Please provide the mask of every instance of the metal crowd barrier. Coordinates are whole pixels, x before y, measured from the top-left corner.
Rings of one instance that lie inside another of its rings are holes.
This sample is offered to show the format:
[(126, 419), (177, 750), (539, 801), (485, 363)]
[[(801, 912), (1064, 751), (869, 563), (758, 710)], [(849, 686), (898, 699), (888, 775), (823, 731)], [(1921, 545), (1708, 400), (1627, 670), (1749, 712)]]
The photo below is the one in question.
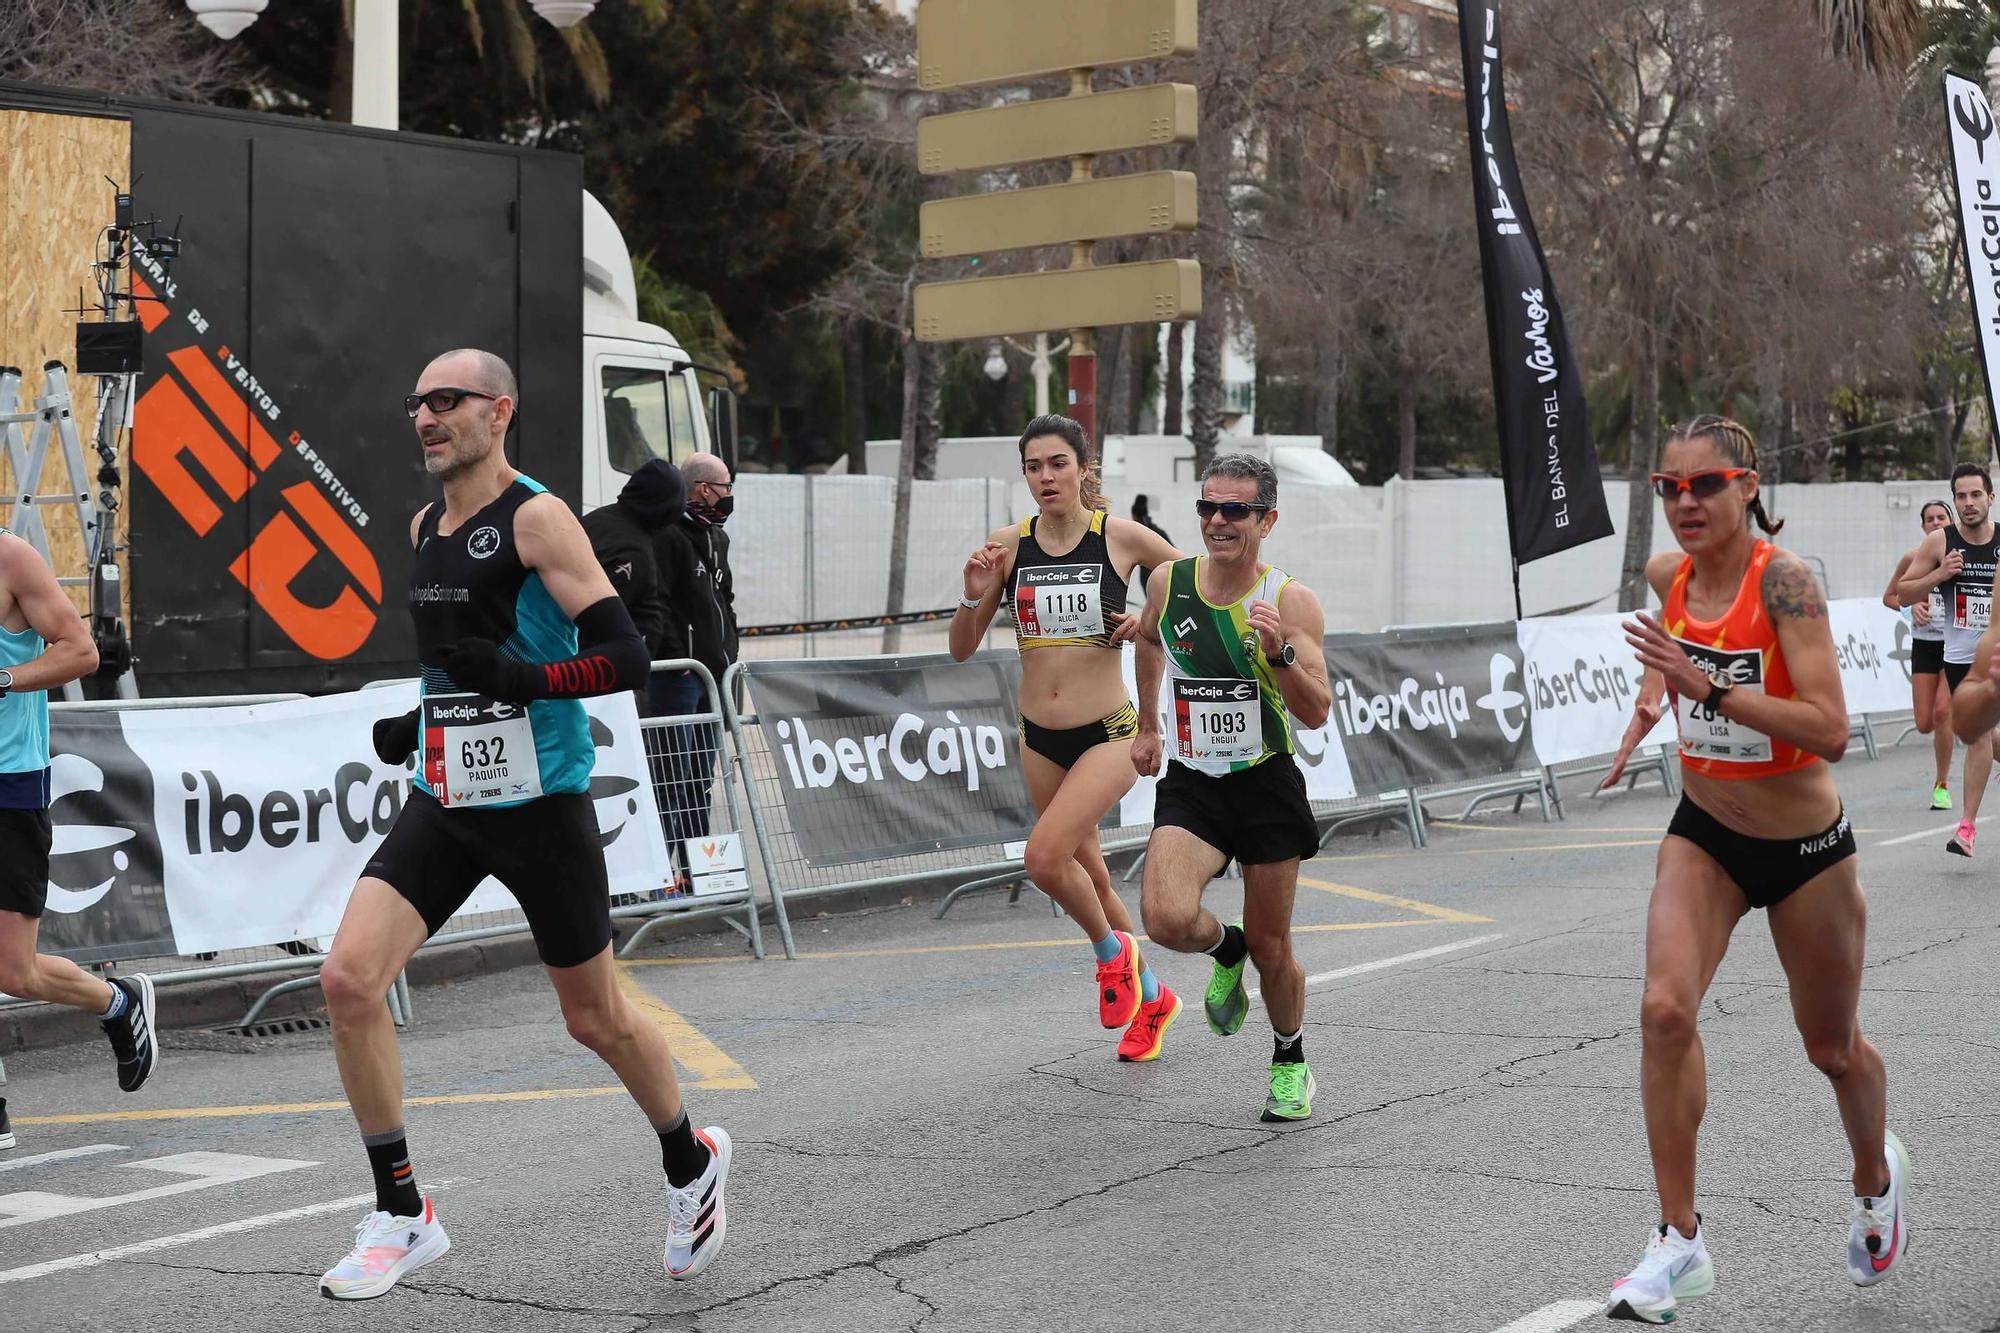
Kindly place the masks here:
[[(675, 844), (683, 838), (727, 834), (747, 835), (736, 797), (734, 747), (724, 744), (721, 729), (725, 721), (715, 681), (704, 665), (689, 658), (653, 662), (654, 671), (692, 671), (702, 687), (706, 708), (678, 717), (641, 718), (649, 772), (671, 857), (680, 863)], [(249, 1027), (281, 995), (318, 986), (326, 939), (281, 942), (194, 956), (168, 955), (94, 956), (83, 964), (100, 970), (145, 971), (160, 987), (311, 969), (309, 974), (278, 982), (261, 993), (234, 1027)], [(670, 921), (720, 918), (744, 936), (757, 959), (765, 956), (753, 882), (740, 893), (675, 896), (673, 868), (662, 867), (662, 888), (655, 894), (614, 897), (613, 919), (640, 919), (643, 923), (618, 953), (627, 958), (647, 936)], [(235, 706), (294, 701), (308, 696), (285, 694), (52, 702), (53, 711), (96, 712)], [(516, 907), (491, 912), (461, 914), (419, 950), (527, 933), (527, 919)], [(399, 1026), (413, 1015), (407, 976), (400, 974), (386, 999)], [(0, 996), (0, 1008), (37, 1002)], [(365, 688), (389, 687), (407, 681), (375, 681)]]

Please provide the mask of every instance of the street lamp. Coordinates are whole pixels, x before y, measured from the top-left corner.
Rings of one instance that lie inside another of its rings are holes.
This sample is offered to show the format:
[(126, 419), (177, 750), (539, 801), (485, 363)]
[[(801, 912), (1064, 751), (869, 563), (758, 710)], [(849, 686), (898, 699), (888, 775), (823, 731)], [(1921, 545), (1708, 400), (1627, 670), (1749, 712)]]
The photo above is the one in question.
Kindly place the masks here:
[(988, 356), (982, 368), (989, 380), (998, 383), (1006, 378), (1008, 370), (1001, 343), (997, 340), (991, 344)]
[(223, 40), (231, 39), (242, 32), (265, 10), (268, 0), (186, 0), (187, 7), (202, 25)]

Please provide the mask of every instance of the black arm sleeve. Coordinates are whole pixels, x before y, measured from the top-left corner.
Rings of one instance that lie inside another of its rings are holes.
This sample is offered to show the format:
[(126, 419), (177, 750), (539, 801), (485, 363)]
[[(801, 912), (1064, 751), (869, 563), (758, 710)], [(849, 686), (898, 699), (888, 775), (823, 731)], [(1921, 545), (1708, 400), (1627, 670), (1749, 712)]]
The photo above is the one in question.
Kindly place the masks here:
[(543, 678), (534, 697), (551, 698), (580, 698), (642, 688), (649, 675), (648, 649), (625, 605), (614, 595), (586, 608), (575, 617), (579, 635), (579, 653), (576, 657), (533, 667)]

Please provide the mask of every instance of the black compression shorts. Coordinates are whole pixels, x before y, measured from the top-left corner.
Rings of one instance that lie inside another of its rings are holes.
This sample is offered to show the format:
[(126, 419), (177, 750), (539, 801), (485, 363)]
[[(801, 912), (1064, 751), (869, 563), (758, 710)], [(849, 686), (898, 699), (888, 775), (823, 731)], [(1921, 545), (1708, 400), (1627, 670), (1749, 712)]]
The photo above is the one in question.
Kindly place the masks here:
[(595, 957), (611, 940), (608, 882), (595, 814), (589, 796), (579, 793), (546, 795), (524, 804), (499, 808), (444, 809), (432, 794), (414, 786), (395, 823), (363, 872), (388, 883), (420, 912), (431, 934), (435, 934), (489, 874), (508, 887), (526, 916), (542, 962), (551, 967), (572, 967)]
[(0, 808), (0, 911), (10, 911), (32, 918), (40, 918), (45, 910), (52, 834), (50, 816), (46, 809)]
[(1912, 639), (1910, 643), (1911, 659), (1911, 670), (1913, 674), (1938, 674), (1943, 666), (1943, 640)]

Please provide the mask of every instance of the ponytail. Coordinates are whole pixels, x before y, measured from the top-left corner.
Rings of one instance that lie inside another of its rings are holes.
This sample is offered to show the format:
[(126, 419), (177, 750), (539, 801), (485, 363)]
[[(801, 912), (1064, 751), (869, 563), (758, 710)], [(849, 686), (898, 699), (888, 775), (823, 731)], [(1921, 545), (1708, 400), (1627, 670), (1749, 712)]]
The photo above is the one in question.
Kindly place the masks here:
[[(1736, 466), (1756, 472), (1758, 468), (1758, 450), (1755, 438), (1749, 430), (1733, 418), (1704, 413), (1673, 429), (1668, 442), (1707, 438)], [(1785, 520), (1772, 521), (1759, 496), (1751, 500), (1747, 506), (1750, 517), (1766, 535), (1775, 535), (1783, 528)]]

